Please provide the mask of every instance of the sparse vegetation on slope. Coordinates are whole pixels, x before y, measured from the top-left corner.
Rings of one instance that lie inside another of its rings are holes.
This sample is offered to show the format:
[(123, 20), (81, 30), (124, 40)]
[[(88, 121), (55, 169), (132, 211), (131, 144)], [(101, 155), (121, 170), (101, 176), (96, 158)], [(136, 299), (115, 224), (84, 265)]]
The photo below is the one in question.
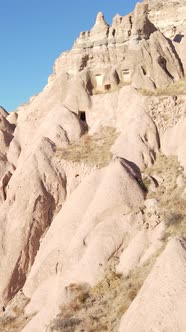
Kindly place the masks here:
[(81, 137), (79, 141), (75, 143), (71, 144), (65, 148), (61, 149), (58, 149), (56, 153), (59, 158), (73, 162), (81, 162), (90, 166), (104, 167), (109, 163), (112, 157), (110, 150), (111, 147), (115, 141), (118, 135), (115, 128), (109, 127), (105, 127), (97, 133), (92, 136), (91, 137), (88, 133)]
[(106, 272), (103, 280), (99, 282), (96, 286), (90, 289), (88, 293), (84, 294), (80, 294), (67, 305), (61, 308), (61, 312), (51, 324), (48, 331), (51, 332), (73, 332), (77, 331), (92, 332), (105, 332), (103, 331), (117, 332), (120, 320), (127, 309), (138, 293), (153, 265), (155, 260), (155, 256), (144, 265), (132, 271), (129, 276), (126, 277), (115, 272), (115, 264), (118, 263), (116, 257), (111, 259), (110, 264)]
[[(185, 236), (186, 232), (186, 198), (184, 194), (184, 186), (178, 186), (177, 181), (178, 177), (183, 175), (183, 169), (175, 156), (166, 157), (160, 153), (154, 165), (144, 171), (143, 175), (146, 179), (144, 183), (148, 191), (147, 198), (156, 198), (160, 203), (160, 209), (162, 220), (164, 220), (166, 228), (162, 241), (162, 246), (144, 265), (134, 268), (127, 277), (121, 274), (117, 274), (115, 269), (119, 260), (117, 253), (111, 259), (106, 270), (104, 279), (87, 292), (82, 291), (69, 303), (61, 308), (61, 313), (54, 319), (49, 328), (48, 332), (55, 332), (59, 331), (72, 332), (84, 331), (89, 332), (101, 332), (106, 331), (113, 332), (117, 332), (119, 324), (121, 318), (137, 295), (152, 267), (157, 257), (164, 248), (168, 238), (171, 236)], [(159, 185), (155, 190), (151, 190), (151, 183), (148, 179), (151, 175), (158, 180)]]
[[(166, 231), (165, 235), (164, 240), (171, 236), (186, 236), (186, 194), (184, 193), (185, 187), (184, 179), (183, 174), (183, 169), (175, 156), (166, 157), (165, 155), (160, 154), (157, 158), (156, 162), (152, 167), (147, 169), (144, 173), (147, 175), (153, 176), (158, 179), (159, 185), (155, 191), (149, 190), (147, 194), (147, 198), (156, 198), (160, 203), (161, 215), (165, 223), (166, 227)], [(177, 185), (177, 180), (179, 176), (182, 177), (182, 185)], [(146, 182), (146, 187), (150, 184)]]
[(185, 95), (186, 93), (186, 80), (184, 79), (180, 79), (182, 80), (177, 81), (166, 87), (162, 88), (158, 88), (154, 90), (139, 89), (138, 91), (143, 95), (148, 96), (170, 96)]
[(24, 311), (25, 306), (29, 303), (29, 299), (24, 296), (24, 295), (20, 293), (19, 292), (9, 304), (7, 309), (3, 312), (1, 313), (0, 322), (0, 331), (3, 332), (18, 332), (22, 330), (32, 317), (25, 316)]

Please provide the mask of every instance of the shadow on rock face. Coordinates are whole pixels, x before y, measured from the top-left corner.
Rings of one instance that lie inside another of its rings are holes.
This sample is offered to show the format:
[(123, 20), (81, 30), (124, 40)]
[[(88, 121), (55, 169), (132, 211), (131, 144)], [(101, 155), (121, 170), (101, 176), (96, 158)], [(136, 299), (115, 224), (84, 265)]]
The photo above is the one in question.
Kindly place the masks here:
[(179, 43), (183, 40), (181, 39), (185, 36), (182, 34), (176, 34), (173, 40), (174, 42)]

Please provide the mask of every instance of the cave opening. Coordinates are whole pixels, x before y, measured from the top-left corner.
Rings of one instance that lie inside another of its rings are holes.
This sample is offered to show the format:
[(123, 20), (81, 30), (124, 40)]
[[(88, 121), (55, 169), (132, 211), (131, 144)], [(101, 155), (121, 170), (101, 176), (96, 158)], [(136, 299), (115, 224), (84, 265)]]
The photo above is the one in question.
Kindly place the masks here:
[(78, 115), (81, 122), (83, 126), (85, 134), (88, 130), (88, 126), (86, 116), (86, 112), (82, 111), (79, 111)]
[(79, 117), (81, 121), (86, 122), (86, 113), (82, 111), (79, 112)]
[(111, 88), (111, 84), (108, 84), (104, 85), (106, 91), (109, 91)]

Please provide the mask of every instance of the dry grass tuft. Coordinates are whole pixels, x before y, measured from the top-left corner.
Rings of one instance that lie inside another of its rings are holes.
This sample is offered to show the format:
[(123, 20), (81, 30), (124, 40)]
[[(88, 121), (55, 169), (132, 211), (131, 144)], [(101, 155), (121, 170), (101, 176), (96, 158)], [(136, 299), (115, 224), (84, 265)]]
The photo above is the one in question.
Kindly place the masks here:
[(28, 299), (22, 294), (18, 293), (15, 297), (9, 304), (4, 313), (0, 315), (0, 331), (5, 332), (17, 332), (22, 330), (32, 317), (25, 316), (24, 311), (25, 306), (29, 303), (29, 299)]
[[(167, 157), (164, 155), (160, 154), (157, 158), (156, 162), (152, 167), (147, 169), (144, 173), (147, 175), (151, 175), (156, 178), (160, 177), (161, 179), (159, 186), (155, 192), (148, 191), (147, 198), (155, 198), (160, 201), (161, 217), (162, 215), (166, 228), (166, 232), (163, 240), (167, 240), (170, 236), (174, 236), (185, 237), (186, 235), (186, 196), (184, 193), (185, 186), (179, 188), (176, 183), (177, 177), (181, 174), (183, 174), (183, 169), (180, 165), (178, 161), (176, 156), (171, 156)], [(147, 190), (148, 188), (148, 184), (146, 184)]]
[(90, 136), (88, 133), (81, 137), (79, 141), (75, 143), (71, 144), (65, 148), (57, 150), (56, 154), (58, 158), (76, 163), (81, 162), (90, 166), (96, 166), (100, 168), (105, 166), (111, 161), (112, 155), (110, 149), (113, 144), (118, 136), (115, 128), (109, 127), (104, 127), (100, 132), (95, 134), (96, 135)]
[[(132, 271), (129, 276), (125, 277), (121, 274), (117, 274), (115, 271), (115, 267), (117, 259), (113, 257), (111, 261), (116, 259), (114, 263), (110, 262), (110, 264), (103, 280), (101, 281), (94, 287), (89, 290), (89, 294), (83, 302), (75, 298), (74, 302), (78, 303), (78, 311), (73, 309), (72, 303), (66, 306), (61, 308), (61, 312), (58, 316), (52, 323), (48, 332), (61, 331), (70, 332), (74, 331), (99, 332), (110, 331), (114, 332), (118, 331), (118, 326), (121, 318), (137, 295), (143, 283), (151, 269), (156, 257), (151, 258), (145, 265)], [(66, 329), (63, 328), (65, 324)]]
[(161, 89), (159, 88), (155, 90), (151, 90), (141, 89), (137, 90), (143, 95), (148, 96), (168, 96), (185, 95), (186, 93), (186, 80), (184, 79), (177, 81), (168, 86)]

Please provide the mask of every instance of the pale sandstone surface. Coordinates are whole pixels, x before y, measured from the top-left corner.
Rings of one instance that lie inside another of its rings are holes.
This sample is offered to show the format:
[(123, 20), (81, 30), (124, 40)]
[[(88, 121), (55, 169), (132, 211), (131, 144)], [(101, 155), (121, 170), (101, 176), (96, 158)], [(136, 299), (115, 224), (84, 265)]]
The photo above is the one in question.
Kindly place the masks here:
[(184, 169), (186, 173), (186, 163), (185, 148), (186, 130), (185, 132), (186, 126), (186, 118), (184, 118), (179, 121), (176, 125), (167, 129), (164, 134), (162, 138), (162, 150), (164, 154), (169, 155), (176, 155), (181, 164), (184, 168)]
[(7, 115), (4, 110), (5, 109), (0, 109), (0, 149), (1, 153), (5, 154), (6, 155), (7, 150), (10, 143), (13, 137), (12, 135), (14, 131), (14, 126), (9, 123), (6, 118), (7, 116)]
[(88, 32), (82, 32), (70, 51), (64, 53), (56, 60), (53, 74), (50, 78), (48, 84), (41, 93), (31, 98), (29, 102), (18, 108), (19, 109), (17, 122), (22, 121), (21, 117), (20, 110), (32, 110), (36, 119), (38, 118), (38, 112), (45, 114), (57, 104), (61, 106), (64, 105), (72, 111), (76, 113), (81, 112), (86, 112), (90, 109), (91, 105), (90, 95), (102, 92), (112, 91), (124, 84), (132, 84), (137, 88), (152, 89), (170, 84), (173, 80), (176, 81), (183, 77), (183, 72), (179, 57), (174, 48), (172, 41), (168, 41), (160, 31), (156, 31), (156, 29), (148, 18), (146, 5), (138, 3), (134, 12), (124, 17), (116, 16), (111, 26), (107, 25), (102, 14), (99, 13), (94, 28)]
[(119, 137), (116, 141), (111, 150), (113, 154), (124, 158), (135, 164), (142, 170), (147, 167), (153, 164), (159, 149), (159, 139), (157, 130), (155, 125), (151, 119), (146, 112), (141, 110), (136, 114), (132, 116), (128, 116), (128, 119), (124, 122), (125, 126), (122, 131), (121, 135)]
[(14, 140), (18, 142), (20, 146), (21, 150), (27, 149), (27, 145), (33, 144), (43, 137), (47, 137), (53, 141), (56, 145), (60, 145), (67, 144), (76, 140), (80, 137), (83, 132), (83, 130), (79, 121), (79, 120), (75, 114), (67, 108), (59, 103), (57, 103), (51, 108), (47, 109), (41, 109), (36, 111), (31, 108), (27, 112), (19, 111), (19, 113), (16, 128), (14, 134)]
[[(1, 194), (2, 198), (1, 217), (1, 238), (3, 238), (3, 244), (1, 250), (1, 260), (2, 266), (6, 267), (6, 278), (4, 275), (4, 270), (1, 270), (1, 295), (6, 303), (25, 282), (26, 275), (32, 264), (39, 246), (39, 239), (48, 227), (49, 227), (56, 209), (59, 209), (66, 196), (66, 176), (61, 165), (57, 159), (55, 159), (56, 145), (62, 146), (78, 139), (83, 134), (84, 130), (76, 114), (75, 114), (63, 106), (56, 104), (52, 109), (38, 113), (31, 110), (25, 113), (20, 111), (18, 116), (16, 129), (13, 134), (14, 127), (3, 117), (1, 121), (3, 133), (11, 135), (11, 142), (6, 156), (1, 158), (2, 167)], [(13, 229), (19, 228), (15, 238)], [(5, 171), (3, 167), (9, 165)]]
[(41, 236), (50, 225), (54, 213), (57, 206), (62, 204), (66, 195), (65, 187), (66, 179), (63, 171), (53, 157), (55, 150), (54, 144), (49, 140), (45, 138), (32, 148), (32, 153), (28, 152), (22, 159), (22, 165), (16, 169), (6, 185), (6, 195), (1, 206), (1, 244), (0, 253), (1, 261), (0, 278), (1, 282), (0, 291), (5, 303), (22, 287), (26, 279), (26, 275), (32, 264), (36, 253), (39, 247), (39, 240)]
[[(115, 160), (105, 169), (96, 171), (87, 178), (72, 194), (54, 221), (42, 243), (40, 250), (24, 288), (24, 293), (28, 296), (33, 296), (33, 301), (28, 305), (27, 312), (32, 313), (37, 302), (37, 309), (41, 311), (25, 330), (32, 331), (33, 326), (39, 319), (43, 320), (43, 308), (43, 295), (45, 298), (45, 303), (48, 303), (47, 310), (56, 308), (56, 298), (53, 304), (50, 296), (46, 297), (44, 293), (50, 294), (50, 283), (46, 280), (52, 277), (60, 278), (60, 288), (56, 290), (58, 297), (58, 305), (65, 300), (65, 295), (64, 288), (74, 283), (93, 285), (100, 280), (103, 275), (108, 259), (117, 249), (126, 238), (130, 238), (143, 224), (142, 217), (138, 208), (143, 205), (143, 192), (139, 185), (136, 181), (128, 165), (123, 161)], [(84, 192), (89, 193), (85, 200)], [(46, 324), (46, 317), (43, 323)]]
[[(175, 37), (174, 40), (174, 45), (177, 52), (180, 58), (185, 72), (186, 68), (186, 23), (185, 26), (182, 31), (182, 32), (178, 34), (178, 37)], [(185, 13), (184, 15), (186, 15), (186, 13)], [(185, 11), (186, 12), (186, 9)]]
[(157, 27), (164, 33), (165, 33), (167, 37), (172, 38), (179, 34), (182, 34), (183, 30), (186, 26), (186, 1), (184, 0), (180, 2), (176, 0), (165, 1), (165, 0), (162, 1), (158, 0), (144, 0), (144, 3), (147, 3), (149, 7), (149, 18), (155, 25)]
[(6, 118), (9, 114), (1, 105), (0, 108), (0, 112), (1, 116), (5, 117)]
[[(113, 92), (107, 95), (98, 95), (92, 97), (92, 105), (91, 112), (87, 115), (87, 119), (90, 125), (90, 133), (93, 133), (99, 130), (103, 125), (116, 127), (120, 134), (114, 145), (112, 146), (111, 151), (114, 155), (124, 158), (137, 165), (141, 170), (148, 166), (152, 166), (159, 149), (159, 135), (156, 126), (148, 114), (148, 107), (146, 104), (146, 98), (141, 96), (134, 88), (130, 86), (122, 87), (119, 92)], [(100, 109), (102, 110), (100, 115)]]
[(144, 3), (148, 4), (149, 18), (158, 29), (167, 37), (171, 39), (176, 50), (181, 60), (183, 66), (185, 71), (186, 65), (186, 37), (185, 32), (186, 34), (186, 1), (184, 0), (180, 2), (176, 0), (165, 1), (155, 0), (144, 0)]
[(162, 224), (156, 226), (156, 229), (153, 228), (149, 229), (144, 229), (138, 232), (135, 236), (130, 242), (128, 246), (123, 252), (120, 257), (120, 259), (119, 263), (117, 267), (117, 271), (118, 273), (122, 273), (126, 276), (128, 276), (131, 271), (137, 267), (142, 266), (149, 259), (162, 247), (162, 243), (161, 239), (164, 233), (165, 227), (162, 222)]
[(13, 138), (13, 134), (15, 127), (14, 125), (10, 124), (8, 120), (7, 119), (8, 113), (3, 109), (5, 108), (0, 107), (0, 201), (3, 202), (6, 196), (6, 187), (8, 182), (14, 171), (14, 168), (12, 164), (8, 162), (7, 153), (9, 148), (10, 142), (11, 142)]
[[(52, 319), (59, 313), (61, 306), (70, 302), (75, 296), (73, 285), (87, 290), (103, 279), (110, 260), (117, 252), (118, 263), (115, 271), (127, 277), (137, 268), (141, 267), (154, 257), (161, 249), (166, 226), (159, 205), (159, 201), (153, 198), (145, 200), (147, 189), (142, 181), (141, 171), (152, 166), (160, 150), (167, 155), (177, 155), (182, 165), (186, 168), (185, 149), (185, 96), (143, 96), (135, 89), (148, 90), (162, 89), (183, 78), (183, 71), (185, 67), (184, 2), (181, 10), (173, 0), (163, 8), (157, 0), (151, 0), (148, 7), (143, 3), (138, 3), (134, 11), (126, 16), (115, 15), (111, 27), (107, 24), (102, 13), (98, 13), (95, 24), (90, 31), (81, 33), (71, 50), (62, 54), (55, 62), (53, 75), (49, 78), (47, 85), (41, 93), (32, 97), (28, 103), (20, 106), (16, 112), (9, 114), (0, 106), (0, 286), (0, 304), (5, 305), (21, 288), (30, 301), (25, 310), (25, 315), (35, 315), (23, 329), (24, 332), (45, 332)], [(141, 290), (122, 319), (119, 331), (129, 332), (137, 331), (182, 332), (186, 331), (186, 321), (184, 317), (185, 299), (185, 241), (175, 239), (170, 241), (146, 280)], [(109, 165), (101, 169), (84, 164), (80, 161), (76, 163), (60, 159), (55, 150), (73, 146), (88, 129), (89, 136), (101, 131), (105, 127), (115, 127), (119, 137), (111, 149), (113, 158)], [(177, 176), (176, 185), (184, 190), (185, 178), (182, 174)], [(175, 35), (167, 39), (173, 24), (176, 25)], [(156, 193), (157, 188), (161, 183), (161, 176), (157, 175), (158, 180), (152, 191)], [(146, 180), (152, 179), (149, 174)], [(166, 9), (170, 15), (166, 16)]]
[(184, 240), (176, 239), (172, 239), (168, 244), (166, 248), (157, 260), (152, 270), (143, 285), (140, 291), (123, 317), (119, 328), (119, 332), (131, 332), (135, 331), (144, 332), (156, 331), (163, 332), (184, 332), (186, 329), (185, 310), (186, 304), (186, 289), (185, 285), (186, 271), (186, 248)]
[(141, 121), (143, 121), (141, 115), (144, 115), (147, 108), (146, 104), (146, 100), (134, 87), (130, 86), (125, 86), (117, 91), (106, 94), (95, 95), (91, 97), (92, 104), (91, 107), (90, 112), (87, 113), (87, 120), (90, 127), (88, 132), (93, 133), (101, 129), (100, 127), (108, 126), (115, 127), (119, 131), (126, 129), (126, 123), (129, 119), (133, 118), (137, 119), (141, 117)]
[[(65, 65), (69, 77), (74, 77), (77, 73), (81, 74), (86, 70), (89, 74), (89, 81), (85, 80), (85, 84), (90, 91), (97, 92), (116, 87), (120, 82), (126, 84), (132, 83), (137, 87), (144, 87), (152, 89), (156, 86), (160, 86), (171, 82), (171, 76), (176, 80), (182, 77), (182, 72), (177, 54), (173, 50), (172, 42), (168, 42), (165, 38), (153, 25), (148, 19), (146, 5), (138, 3), (134, 12), (124, 17), (116, 16), (113, 20), (112, 26), (106, 25), (103, 16), (100, 16), (91, 32), (82, 32), (70, 52), (64, 53), (59, 57), (55, 64), (53, 75), (50, 82), (55, 81), (55, 78), (60, 76)], [(108, 44), (107, 48), (105, 45), (106, 41)]]
[(61, 164), (64, 171), (66, 175), (67, 180), (66, 187), (66, 191), (67, 199), (71, 194), (79, 185), (85, 178), (87, 176), (97, 169), (97, 168), (96, 164), (95, 166), (88, 165), (82, 162), (83, 161), (78, 162), (74, 162), (65, 160), (61, 160), (61, 159), (58, 155), (57, 159), (60, 160), (60, 164)]
[[(185, 105), (186, 101), (186, 97), (183, 93), (183, 95), (177, 95), (175, 94), (171, 96), (167, 96), (166, 93), (160, 96), (152, 96), (146, 97), (145, 102), (145, 107), (146, 111), (149, 115), (156, 125), (160, 138), (161, 138), (167, 129), (176, 125), (179, 121), (183, 121), (186, 115), (186, 109)], [(176, 93), (176, 87), (173, 92)]]
[(14, 111), (15, 112), (11, 112), (11, 113), (7, 115), (7, 120), (10, 122), (8, 123), (15, 124), (16, 124), (18, 115), (18, 113)]
[(63, 147), (76, 140), (85, 132), (83, 125), (80, 122), (76, 114), (72, 112), (64, 106), (59, 104), (56, 104), (50, 109), (35, 111), (31, 109), (26, 112), (22, 111), (19, 111), (16, 128), (14, 132), (14, 137), (10, 144), (7, 154), (8, 161), (16, 167), (18, 167), (20, 162), (22, 166), (22, 155), (24, 159), (25, 152), (27, 155), (29, 148), (31, 152), (31, 149), (36, 145), (38, 141), (42, 141), (43, 138), (47, 138), (53, 142), (57, 146)]
[[(16, 171), (7, 174), (4, 181), (3, 198), (5, 201), (2, 206), (2, 221), (3, 237), (6, 237), (7, 247), (7, 252), (2, 253), (2, 264), (7, 267), (6, 279), (2, 271), (1, 292), (5, 302), (24, 284), (27, 272), (29, 271), (34, 260), (39, 244), (40, 238), (50, 224), (53, 216), (60, 207), (66, 196), (66, 193), (70, 194), (81, 180), (74, 184), (72, 180), (78, 171), (83, 176), (82, 168), (71, 171), (67, 164), (65, 172), (68, 174), (67, 184), (66, 188), (66, 175), (63, 170), (63, 162), (54, 158), (56, 146), (63, 146), (78, 139), (83, 132), (83, 128), (77, 116), (66, 108), (58, 105), (50, 111), (41, 111), (36, 114), (31, 110), (24, 113), (22, 109), (19, 111), (16, 128), (14, 132), (14, 137), (10, 144), (8, 155), (8, 161), (16, 167)], [(133, 95), (134, 99), (133, 106), (138, 104), (139, 110), (143, 108), (139, 104), (139, 96), (132, 87), (124, 87), (118, 95), (118, 105), (116, 126), (119, 126), (119, 117), (126, 126), (126, 118), (135, 117), (131, 104), (131, 113), (127, 117), (127, 112), (122, 112), (122, 106), (125, 100), (129, 103), (129, 96)], [(21, 224), (22, 226), (16, 236), (16, 238), (11, 240), (11, 234), (7, 230), (13, 228), (12, 219), (13, 215), (15, 220), (15, 225)], [(155, 148), (158, 149), (158, 140), (155, 142), (156, 130), (153, 126), (154, 130), (154, 139)], [(22, 178), (23, 185), (19, 185), (18, 178)], [(39, 223), (36, 228), (35, 221), (37, 218)], [(19, 282), (14, 281), (19, 275)], [(135, 157), (131, 156), (132, 161), (135, 162)], [(86, 169), (84, 174), (91, 172)], [(12, 244), (15, 240), (15, 245), (14, 250)], [(61, 198), (57, 197), (61, 191)], [(7, 209), (11, 204), (11, 206), (7, 214)], [(29, 185), (31, 177), (33, 182)], [(132, 201), (132, 194), (129, 200)], [(50, 183), (46, 185), (44, 181)], [(24, 189), (29, 187), (29, 191)], [(30, 239), (35, 237), (35, 241)], [(9, 258), (12, 260), (10, 265)], [(29, 257), (26, 256), (29, 251)], [(23, 195), (24, 199), (20, 200)], [(146, 114), (144, 110), (142, 114)], [(30, 226), (32, 230), (30, 234)], [(112, 111), (114, 115), (114, 109)]]

